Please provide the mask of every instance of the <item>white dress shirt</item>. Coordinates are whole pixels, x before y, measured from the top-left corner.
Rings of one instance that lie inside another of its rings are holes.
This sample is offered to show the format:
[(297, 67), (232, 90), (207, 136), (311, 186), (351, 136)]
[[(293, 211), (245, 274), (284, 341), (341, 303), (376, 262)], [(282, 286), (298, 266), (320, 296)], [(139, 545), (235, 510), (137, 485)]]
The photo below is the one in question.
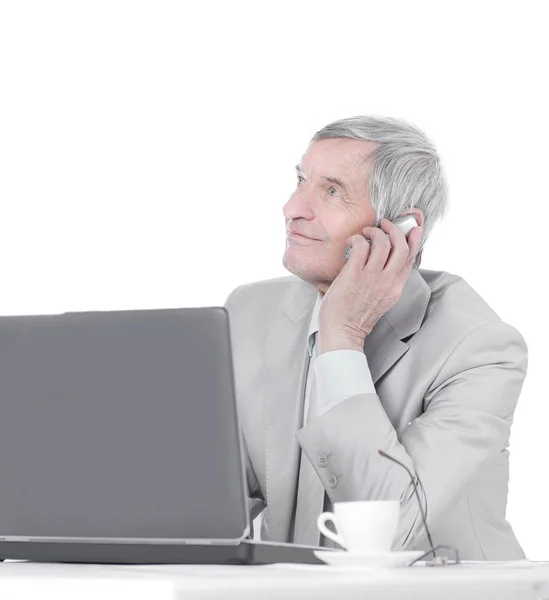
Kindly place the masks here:
[(307, 376), (303, 418), (304, 426), (307, 422), (312, 373), (314, 367), (317, 390), (318, 415), (322, 414), (340, 402), (352, 396), (365, 393), (376, 393), (370, 372), (366, 356), (363, 352), (355, 350), (338, 350), (330, 351), (318, 356), (318, 344), (315, 343), (318, 330), (318, 315), (322, 298), (318, 292), (310, 323), (308, 341), (309, 356), (311, 357)]

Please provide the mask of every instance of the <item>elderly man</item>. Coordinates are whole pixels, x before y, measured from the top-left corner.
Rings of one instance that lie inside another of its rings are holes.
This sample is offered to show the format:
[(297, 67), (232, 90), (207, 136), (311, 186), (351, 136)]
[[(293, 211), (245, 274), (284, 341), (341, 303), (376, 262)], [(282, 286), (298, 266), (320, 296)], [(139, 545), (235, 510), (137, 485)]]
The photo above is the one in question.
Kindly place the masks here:
[[(413, 474), (434, 543), (456, 547), (462, 559), (501, 560), (525, 558), (523, 552), (505, 516), (509, 473), (508, 443), (513, 415), (527, 371), (528, 349), (518, 330), (503, 321), (462, 278), (449, 272), (419, 269), (422, 248), (436, 221), (442, 217), (447, 207), (447, 189), (436, 149), (420, 130), (395, 118), (360, 116), (332, 122), (315, 134), (297, 167), (297, 187), (283, 208), (288, 231), (283, 264), (293, 275), (238, 286), (227, 298), (234, 357), (237, 400), (246, 453), (249, 502), (252, 518), (265, 508), (261, 529), (261, 539), (311, 544), (328, 544), (316, 526), (317, 516), (335, 502), (391, 499), (400, 501), (401, 513), (393, 550), (430, 549), (413, 483), (405, 469), (379, 454), (380, 449), (405, 465)], [(418, 223), (407, 237), (390, 221), (411, 212)], [(351, 247), (348, 263), (344, 252)]]

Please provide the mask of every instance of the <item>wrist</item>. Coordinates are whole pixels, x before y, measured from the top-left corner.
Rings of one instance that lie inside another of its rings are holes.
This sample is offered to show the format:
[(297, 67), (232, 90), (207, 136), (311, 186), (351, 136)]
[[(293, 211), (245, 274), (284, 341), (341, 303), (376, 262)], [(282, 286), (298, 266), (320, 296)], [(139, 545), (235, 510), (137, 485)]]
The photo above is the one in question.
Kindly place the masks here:
[(351, 339), (351, 338), (343, 336), (322, 336), (319, 332), (319, 341), (318, 356), (327, 352), (339, 350), (352, 350), (364, 352), (364, 340)]

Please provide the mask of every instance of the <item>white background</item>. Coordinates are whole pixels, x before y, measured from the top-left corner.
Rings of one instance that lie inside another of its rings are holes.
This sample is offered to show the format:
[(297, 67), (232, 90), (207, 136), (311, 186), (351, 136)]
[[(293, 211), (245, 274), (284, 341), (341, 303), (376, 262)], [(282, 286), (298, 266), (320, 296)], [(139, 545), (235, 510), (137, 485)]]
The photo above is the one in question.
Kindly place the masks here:
[(108, 1), (30, 2), (18, 1), (0, 3), (0, 250), (2, 259), (0, 314), (52, 313), (65, 311), (222, 305), (231, 289), (242, 283), (290, 274), (282, 266), (285, 236), (282, 208), (296, 185), (294, 168), (315, 131), (335, 119), (362, 114), (394, 116), (418, 126), (433, 140), (441, 155), (450, 190), (450, 211), (426, 244), (421, 268), (449, 271), (463, 276), (503, 319), (518, 328), (529, 345), (529, 370), (512, 426), (509, 519), (529, 559), (549, 559), (548, 435), (549, 399), (547, 384), (547, 210), (548, 117), (546, 20), (542, 16), (546, 2), (290, 2), (126, 2)]

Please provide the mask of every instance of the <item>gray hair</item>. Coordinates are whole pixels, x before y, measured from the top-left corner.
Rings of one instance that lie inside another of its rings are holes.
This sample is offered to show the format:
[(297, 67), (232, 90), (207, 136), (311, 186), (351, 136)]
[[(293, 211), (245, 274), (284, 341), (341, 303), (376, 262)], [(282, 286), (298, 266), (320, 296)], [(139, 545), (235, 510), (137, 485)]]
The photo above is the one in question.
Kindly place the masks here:
[(448, 191), (439, 156), (434, 145), (420, 129), (394, 117), (364, 115), (346, 118), (332, 122), (316, 132), (310, 142), (328, 138), (348, 138), (378, 142), (376, 148), (366, 156), (361, 164), (368, 164), (368, 193), (376, 218), (373, 226), (379, 226), (382, 218), (393, 220), (406, 210), (417, 207), (422, 210), (424, 217), (424, 226), (421, 244), (413, 266), (417, 269), (421, 262), (421, 257), (424, 245), (435, 223), (444, 217), (448, 208)]

